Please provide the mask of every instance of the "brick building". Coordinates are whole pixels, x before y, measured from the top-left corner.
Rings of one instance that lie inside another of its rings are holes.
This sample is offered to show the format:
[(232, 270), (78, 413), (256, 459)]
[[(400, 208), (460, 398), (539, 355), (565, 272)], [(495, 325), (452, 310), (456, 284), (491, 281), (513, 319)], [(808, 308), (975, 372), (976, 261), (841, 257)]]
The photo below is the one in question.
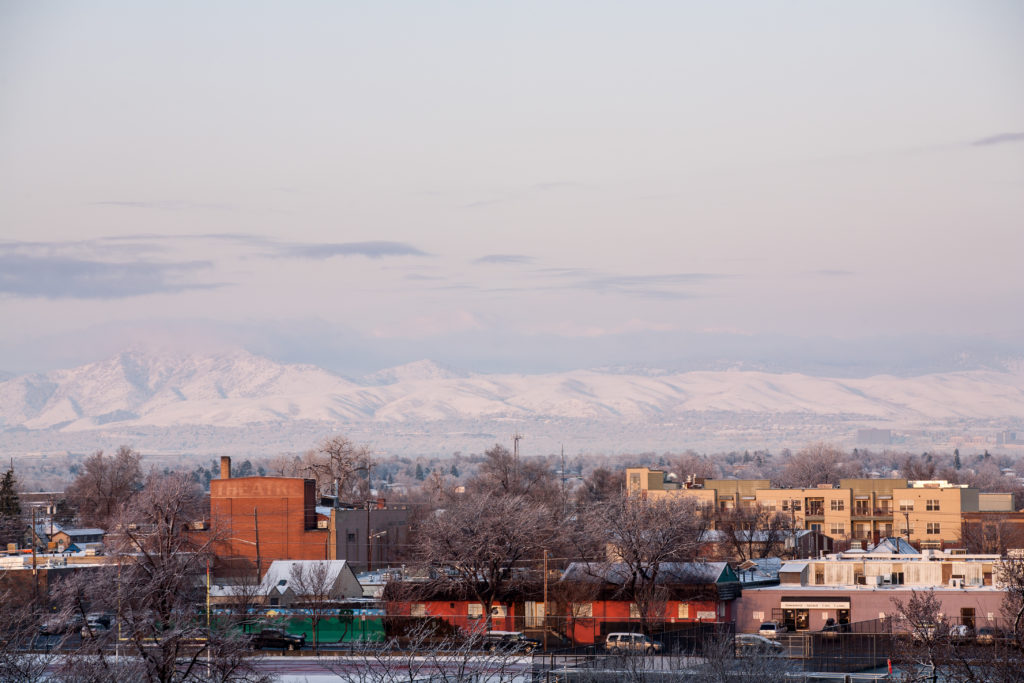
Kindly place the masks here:
[(261, 572), (265, 572), (273, 560), (348, 560), (354, 567), (365, 568), (372, 553), (372, 563), (379, 566), (394, 562), (399, 548), (404, 544), (409, 514), (405, 506), (388, 506), (382, 501), (368, 502), (360, 507), (341, 507), (333, 500), (318, 501), (315, 480), (290, 477), (252, 477), (232, 478), (230, 457), (221, 458), (221, 477), (210, 482), (210, 522), (225, 539), (215, 550), (223, 557), (244, 558), (258, 564)]

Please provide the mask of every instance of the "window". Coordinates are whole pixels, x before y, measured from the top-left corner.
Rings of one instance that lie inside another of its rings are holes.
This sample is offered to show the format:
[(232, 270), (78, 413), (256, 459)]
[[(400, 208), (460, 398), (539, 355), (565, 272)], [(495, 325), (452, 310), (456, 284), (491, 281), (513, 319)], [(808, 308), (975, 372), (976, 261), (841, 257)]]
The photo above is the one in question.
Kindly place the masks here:
[(834, 499), (830, 501), (830, 507), (832, 511), (844, 511), (845, 507), (845, 500), (838, 500)]
[(845, 523), (831, 523), (831, 535), (836, 536), (841, 536), (845, 535)]
[(902, 512), (913, 511), (914, 509), (914, 500), (900, 500), (899, 510)]
[(761, 502), (762, 508), (767, 511), (776, 511), (776, 500), (765, 500)]
[(940, 523), (936, 522), (927, 522), (927, 528), (926, 533), (929, 535), (940, 535)]
[(630, 618), (641, 618), (639, 607), (636, 603), (630, 603), (629, 614)]
[(573, 614), (575, 618), (593, 618), (593, 602), (584, 602), (582, 603), (574, 603), (572, 608)]
[(483, 605), (479, 603), (470, 603), (468, 606), (468, 614), (469, 618), (476, 618), (478, 619), (483, 617)]
[(355, 533), (347, 533), (347, 542), (351, 543), (356, 541), (356, 537)]
[(680, 603), (678, 606), (678, 618), (683, 619), (689, 619), (689, 605), (686, 603)]
[(825, 585), (825, 574), (823, 568), (815, 568), (815, 585)]
[(782, 502), (782, 506), (781, 506), (783, 511), (787, 511), (789, 510), (790, 502), (789, 500), (783, 500)]
[(424, 603), (412, 603), (411, 608), (410, 615), (413, 617), (426, 617), (426, 607)]
[(938, 499), (928, 499), (926, 502), (926, 511), (940, 511), (940, 504)]

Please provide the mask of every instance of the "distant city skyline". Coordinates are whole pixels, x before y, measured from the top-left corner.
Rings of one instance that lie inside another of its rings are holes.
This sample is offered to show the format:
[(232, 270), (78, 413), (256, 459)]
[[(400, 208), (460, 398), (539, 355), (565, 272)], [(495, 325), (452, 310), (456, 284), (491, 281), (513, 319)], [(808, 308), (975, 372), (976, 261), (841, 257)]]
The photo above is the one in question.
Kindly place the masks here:
[(784, 3), (540, 3), (412, 5), (311, 2), (291, 6), (240, 2), (153, 4), (110, 2), (0, 2), (0, 370), (16, 373), (72, 366), (139, 344), (199, 348), (238, 346), (287, 362), (307, 362), (354, 375), (427, 357), (468, 370), (530, 372), (613, 365), (685, 368), (735, 363), (836, 375), (948, 369), (1024, 354), (1024, 275), (1024, 6), (1016, 2), (875, 2), (801, 6)]

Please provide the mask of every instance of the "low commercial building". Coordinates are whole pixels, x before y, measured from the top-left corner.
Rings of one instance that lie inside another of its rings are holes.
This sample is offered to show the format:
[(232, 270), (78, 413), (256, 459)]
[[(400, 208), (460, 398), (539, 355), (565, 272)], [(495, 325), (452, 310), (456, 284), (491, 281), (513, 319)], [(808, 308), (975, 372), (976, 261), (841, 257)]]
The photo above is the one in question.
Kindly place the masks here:
[(735, 619), (734, 602), (742, 593), (740, 578), (727, 562), (664, 563), (660, 565), (652, 594), (645, 599), (630, 594), (631, 573), (625, 564), (573, 562), (565, 571), (555, 590), (554, 613), (548, 623), (556, 623), (573, 644), (590, 644), (602, 642), (608, 633), (643, 630), (645, 624), (657, 629), (671, 628), (672, 624), (692, 622), (726, 622)]
[(999, 621), (1005, 592), (998, 584), (997, 578), (1000, 559), (999, 555), (970, 555), (929, 550), (922, 552), (875, 552), (851, 551), (831, 555), (823, 559), (787, 562), (779, 569), (779, 585), (746, 588), (737, 605), (737, 632), (753, 632), (765, 619), (784, 623), (791, 631), (819, 631), (831, 619), (840, 624), (894, 617), (897, 609), (896, 601), (908, 602), (914, 591), (933, 590), (941, 602), (945, 616), (971, 627), (993, 626)]

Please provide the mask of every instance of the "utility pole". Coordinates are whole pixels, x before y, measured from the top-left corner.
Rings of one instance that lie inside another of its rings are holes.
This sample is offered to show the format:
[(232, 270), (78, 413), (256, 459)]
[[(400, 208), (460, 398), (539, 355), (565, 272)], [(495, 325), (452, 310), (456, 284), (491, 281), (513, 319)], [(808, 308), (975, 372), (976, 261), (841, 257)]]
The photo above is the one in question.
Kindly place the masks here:
[(545, 547), (543, 551), (543, 619), (542, 623), (543, 635), (543, 646), (545, 653), (547, 650), (548, 633), (547, 624), (547, 619), (548, 611), (547, 607), (548, 597), (548, 551)]
[(34, 596), (37, 601), (38, 599), (38, 580), (36, 558), (37, 533), (36, 522), (36, 509), (33, 505), (32, 510), (32, 531), (30, 535), (30, 538), (32, 542), (32, 570), (34, 585)]
[(518, 481), (519, 471), (519, 442), (523, 437), (517, 431), (513, 434), (512, 438), (514, 446), (513, 455), (513, 463), (515, 479)]
[(566, 484), (565, 459), (564, 456), (564, 444), (561, 444), (561, 494), (563, 506), (563, 520), (565, 519), (567, 511)]
[(210, 588), (211, 584), (210, 569), (210, 563), (208, 558), (206, 561), (206, 630), (207, 644), (206, 648), (207, 652), (207, 673), (208, 679), (211, 675), (211, 649), (209, 641), (210, 636), (211, 616), (211, 601)]
[(254, 522), (255, 544), (257, 575), (257, 582), (261, 581), (262, 577), (261, 566), (261, 557), (259, 540), (258, 517), (258, 508), (254, 508), (253, 512)]
[(367, 571), (369, 572), (372, 568), (372, 560), (371, 556), (372, 544), (372, 540), (370, 522), (370, 506), (371, 502), (368, 498), (366, 501), (366, 515), (367, 559)]

